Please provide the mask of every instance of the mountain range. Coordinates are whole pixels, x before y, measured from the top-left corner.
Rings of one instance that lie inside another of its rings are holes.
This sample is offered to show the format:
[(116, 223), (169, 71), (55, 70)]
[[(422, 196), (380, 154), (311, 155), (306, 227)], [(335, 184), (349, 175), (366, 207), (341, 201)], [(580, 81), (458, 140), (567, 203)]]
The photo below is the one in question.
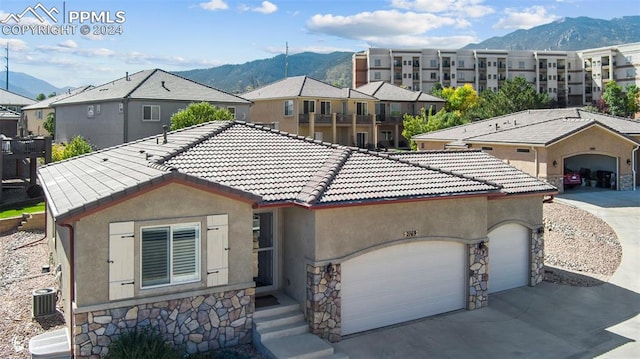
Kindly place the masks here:
[[(243, 64), (225, 65), (209, 68), (175, 72), (179, 75), (210, 86), (233, 93), (242, 93), (273, 82), (288, 76), (307, 75), (316, 79), (342, 87), (349, 87), (352, 83), (352, 52), (335, 52), (327, 54), (306, 52), (288, 56), (280, 55), (270, 58), (251, 61)], [(467, 45), (464, 49), (554, 50), (561, 51), (574, 51), (629, 43), (640, 42), (640, 16), (626, 16), (609, 20), (594, 19), (586, 17), (565, 18), (526, 30), (518, 30), (501, 37), (494, 37), (481, 42)], [(47, 95), (53, 92), (60, 93), (68, 88), (59, 88), (23, 73), (10, 72), (10, 91), (34, 98), (40, 93)], [(5, 76), (3, 71), (0, 75), (0, 88), (5, 88)]]

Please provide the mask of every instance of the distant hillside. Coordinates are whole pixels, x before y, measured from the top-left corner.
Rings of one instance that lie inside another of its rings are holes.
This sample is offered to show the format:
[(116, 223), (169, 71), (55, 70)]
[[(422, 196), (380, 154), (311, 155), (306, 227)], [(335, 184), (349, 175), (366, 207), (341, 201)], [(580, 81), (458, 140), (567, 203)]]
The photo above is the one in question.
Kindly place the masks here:
[[(242, 93), (254, 88), (260, 87), (281, 79), (285, 77), (285, 55), (279, 55), (272, 58), (258, 60), (236, 65), (225, 65), (213, 68), (176, 72), (176, 74), (213, 87), (233, 93)], [(316, 79), (330, 83), (340, 87), (347, 87), (351, 86), (352, 81), (351, 60), (353, 52), (335, 52), (327, 54), (321, 54), (309, 52), (302, 53), (288, 56), (288, 76), (294, 76), (307, 75)]]
[(466, 45), (463, 49), (500, 49), (523, 50), (553, 50), (572, 51), (603, 47), (627, 43), (640, 42), (640, 16), (627, 16), (610, 20), (595, 19), (586, 17), (564, 18), (548, 24), (542, 25), (526, 30), (518, 30), (501, 37), (494, 37), (478, 43)]
[[(62, 93), (68, 89), (68, 87), (62, 88), (58, 88), (45, 81), (39, 79), (24, 73), (9, 71), (9, 91), (35, 100), (38, 94), (42, 93), (46, 96), (54, 92), (58, 94)], [(0, 88), (5, 89), (6, 80), (6, 71), (0, 72)]]

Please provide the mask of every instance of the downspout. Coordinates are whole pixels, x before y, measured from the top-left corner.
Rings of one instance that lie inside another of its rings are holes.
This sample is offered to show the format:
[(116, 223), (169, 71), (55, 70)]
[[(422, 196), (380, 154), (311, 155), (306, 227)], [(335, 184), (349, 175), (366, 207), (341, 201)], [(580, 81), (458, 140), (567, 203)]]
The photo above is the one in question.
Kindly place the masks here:
[(637, 174), (636, 167), (637, 165), (636, 160), (637, 156), (637, 152), (640, 147), (640, 145), (636, 145), (636, 146), (632, 151), (632, 166), (633, 186), (633, 191), (636, 191), (637, 180), (636, 179)]
[(537, 178), (539, 177), (539, 168), (538, 157), (538, 153), (537, 149), (533, 146), (531, 146), (532, 151), (533, 149), (534, 155), (535, 173), (534, 177)]
[(75, 298), (75, 276), (74, 274), (75, 270), (74, 266), (75, 258), (74, 228), (72, 225), (65, 223), (59, 225), (69, 228), (69, 244), (70, 250), (69, 256), (70, 260), (69, 262), (70, 276), (69, 285), (70, 295), (69, 299), (70, 311), (70, 331), (69, 335), (70, 339), (71, 353), (74, 354), (74, 346), (75, 338), (74, 334), (75, 330), (74, 325), (74, 320), (73, 305)]

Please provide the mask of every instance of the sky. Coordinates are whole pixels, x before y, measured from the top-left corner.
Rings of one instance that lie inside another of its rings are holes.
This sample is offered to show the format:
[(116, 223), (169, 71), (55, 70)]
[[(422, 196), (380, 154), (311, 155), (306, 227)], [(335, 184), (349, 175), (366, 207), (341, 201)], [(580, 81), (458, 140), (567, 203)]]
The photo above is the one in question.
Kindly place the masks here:
[[(253, 60), (269, 58), (286, 53), (293, 54), (308, 51), (323, 53), (338, 51), (357, 52), (371, 47), (455, 49), (496, 36), (502, 36), (519, 29), (526, 29), (568, 17), (584, 16), (608, 20), (619, 17), (640, 14), (640, 1), (632, 0), (344, 0), (195, 0), (191, 1), (141, 0), (118, 1), (52, 0), (28, 1), (0, 0), (0, 51), (5, 58), (8, 43), (9, 71), (22, 72), (44, 80), (58, 87), (102, 84), (144, 69), (159, 68), (169, 71), (178, 71), (219, 66), (225, 64), (241, 64)], [(1, 71), (5, 70), (6, 60), (2, 59)]]

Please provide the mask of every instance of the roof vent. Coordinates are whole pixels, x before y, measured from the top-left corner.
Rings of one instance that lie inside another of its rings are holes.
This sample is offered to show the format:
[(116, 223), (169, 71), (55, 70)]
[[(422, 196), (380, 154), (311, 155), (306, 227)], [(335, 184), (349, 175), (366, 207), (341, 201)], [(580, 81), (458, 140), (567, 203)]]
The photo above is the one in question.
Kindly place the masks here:
[(163, 81), (165, 80), (161, 81), (161, 85), (166, 91), (170, 91), (165, 85), (165, 81)]
[(130, 81), (129, 73), (127, 71), (125, 77), (126, 81)]
[(167, 142), (167, 125), (163, 125), (162, 127), (163, 131), (163, 144), (167, 144), (168, 140)]

